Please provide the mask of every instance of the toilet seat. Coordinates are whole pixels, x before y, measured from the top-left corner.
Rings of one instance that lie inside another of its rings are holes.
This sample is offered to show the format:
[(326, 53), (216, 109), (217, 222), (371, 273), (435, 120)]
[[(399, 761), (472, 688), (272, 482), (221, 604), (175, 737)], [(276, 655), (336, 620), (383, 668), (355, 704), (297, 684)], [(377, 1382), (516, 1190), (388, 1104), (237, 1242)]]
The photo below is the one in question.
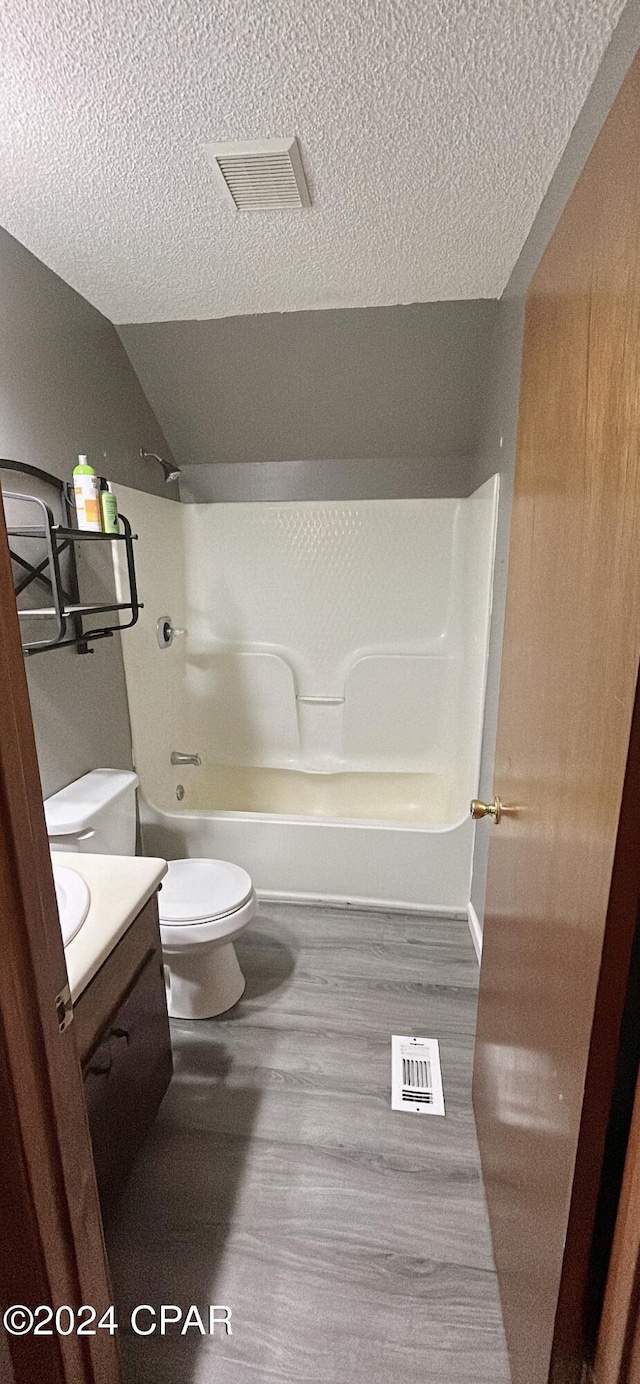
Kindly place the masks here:
[(161, 923), (176, 927), (220, 920), (242, 908), (253, 894), (253, 886), (249, 874), (242, 868), (229, 862), (208, 858), (170, 860), (159, 898), (159, 911)]
[(256, 913), (257, 901), (251, 878), (242, 868), (225, 861), (197, 858), (170, 861), (159, 896), (160, 931), (163, 951), (174, 953), (205, 944), (227, 943), (240, 933)]

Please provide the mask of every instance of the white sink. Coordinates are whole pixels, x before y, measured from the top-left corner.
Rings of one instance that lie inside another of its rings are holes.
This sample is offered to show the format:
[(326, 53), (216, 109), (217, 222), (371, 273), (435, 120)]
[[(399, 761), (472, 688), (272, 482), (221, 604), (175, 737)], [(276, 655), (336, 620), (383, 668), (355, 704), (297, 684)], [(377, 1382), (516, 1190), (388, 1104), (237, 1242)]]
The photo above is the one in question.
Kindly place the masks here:
[(89, 888), (83, 877), (76, 871), (70, 868), (53, 864), (53, 872), (63, 943), (65, 948), (81, 928), (88, 914), (91, 897)]

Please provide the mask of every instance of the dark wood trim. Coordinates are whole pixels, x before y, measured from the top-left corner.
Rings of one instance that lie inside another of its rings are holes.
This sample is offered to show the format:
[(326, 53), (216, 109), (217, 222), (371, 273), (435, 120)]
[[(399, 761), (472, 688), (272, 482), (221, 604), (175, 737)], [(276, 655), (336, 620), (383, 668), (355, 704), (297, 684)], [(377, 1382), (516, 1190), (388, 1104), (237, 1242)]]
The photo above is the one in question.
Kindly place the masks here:
[(599, 1384), (636, 1384), (640, 1375), (640, 1079), (637, 1086), (623, 1179), (596, 1354), (596, 1378)]
[(640, 905), (640, 855), (638, 831), (638, 806), (640, 802), (640, 680), (636, 691), (607, 912), (601, 964), (587, 1070), (565, 1252), (557, 1311), (553, 1356), (580, 1351), (592, 1355), (598, 1322), (590, 1319), (590, 1296), (588, 1291), (594, 1228), (607, 1130), (613, 1099), (622, 1018), (632, 949)]
[[(17, 1299), (18, 1287), (29, 1305), (91, 1304), (101, 1313), (112, 1300), (84, 1098), (73, 1025), (60, 1035), (54, 997), (66, 984), (64, 954), (58, 921), (34, 736), (15, 604), (3, 513), (0, 505), (0, 908), (0, 949), (3, 981), (0, 990), (0, 1096), (3, 1110), (2, 1217), (0, 1223), (0, 1288), (4, 1307)], [(101, 1331), (94, 1337), (41, 1338), (38, 1342), (38, 1373), (34, 1372), (33, 1338), (6, 1338), (16, 1384), (33, 1384), (38, 1376), (57, 1384), (121, 1384), (116, 1339)]]

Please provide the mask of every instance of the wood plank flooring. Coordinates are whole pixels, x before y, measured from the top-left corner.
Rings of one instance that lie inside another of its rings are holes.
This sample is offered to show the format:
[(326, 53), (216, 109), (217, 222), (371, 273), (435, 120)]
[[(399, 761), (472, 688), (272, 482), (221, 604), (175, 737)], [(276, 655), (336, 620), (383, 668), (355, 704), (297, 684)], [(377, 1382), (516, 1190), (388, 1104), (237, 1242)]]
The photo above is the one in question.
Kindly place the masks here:
[[(220, 1020), (172, 1023), (176, 1075), (109, 1229), (108, 1241), (126, 1384), (343, 1384), (500, 1384), (510, 1379), (481, 1180), (470, 1092), (478, 971), (466, 922), (403, 915), (265, 904), (236, 949), (248, 983), (243, 1000)], [(390, 1035), (395, 1032), (440, 1038), (447, 1118), (390, 1111)], [(202, 1338), (195, 1332), (137, 1337), (125, 1328), (130, 1309), (135, 1303), (230, 1306), (234, 1335)]]

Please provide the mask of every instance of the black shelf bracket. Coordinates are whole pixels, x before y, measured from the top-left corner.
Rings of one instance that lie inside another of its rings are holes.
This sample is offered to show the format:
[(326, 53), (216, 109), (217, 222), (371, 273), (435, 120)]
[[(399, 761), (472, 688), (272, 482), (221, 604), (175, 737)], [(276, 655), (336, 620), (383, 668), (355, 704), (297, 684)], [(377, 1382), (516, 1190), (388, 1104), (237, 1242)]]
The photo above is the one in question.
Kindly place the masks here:
[[(45, 621), (48, 627), (44, 638), (23, 640), (23, 652), (29, 656), (55, 648), (73, 647), (82, 654), (91, 652), (90, 644), (136, 625), (142, 605), (138, 599), (133, 544), (137, 540), (125, 515), (119, 515), (120, 533), (108, 534), (81, 530), (73, 525), (74, 508), (72, 487), (46, 472), (16, 461), (0, 459), (0, 469), (31, 476), (57, 491), (64, 523), (60, 523), (54, 516), (51, 506), (39, 496), (22, 491), (2, 490), (4, 500), (37, 506), (38, 523), (32, 524), (9, 524), (7, 531), (10, 557), (23, 574), (14, 584), (16, 599), (37, 582), (49, 595), (49, 603), (41, 608), (17, 607), (20, 621)], [(124, 544), (128, 587), (127, 599), (106, 603), (84, 603), (80, 600), (75, 544), (85, 543)], [(38, 539), (45, 544), (45, 555), (32, 563), (10, 540)], [(107, 614), (119, 617), (87, 629), (85, 621)], [(62, 579), (60, 556), (67, 552), (68, 577), (66, 583)]]

